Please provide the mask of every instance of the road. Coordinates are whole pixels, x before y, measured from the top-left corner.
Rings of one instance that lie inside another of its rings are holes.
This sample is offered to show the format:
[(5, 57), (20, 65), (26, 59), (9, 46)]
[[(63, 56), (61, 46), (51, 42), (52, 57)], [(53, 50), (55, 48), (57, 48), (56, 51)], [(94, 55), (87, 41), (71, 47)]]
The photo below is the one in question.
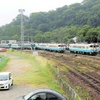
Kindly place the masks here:
[(9, 89), (11, 90), (0, 90), (0, 100), (16, 100), (16, 98), (22, 95), (24, 95), (32, 91), (34, 87), (33, 86), (29, 86), (28, 84), (23, 82), (23, 84), (20, 82), (23, 80), (20, 79), (21, 75), (25, 74), (27, 70), (31, 70), (29, 69), (31, 65), (29, 64), (31, 63), (27, 62), (27, 59), (23, 59), (15, 56), (9, 55), (5, 52), (1, 53), (0, 51), (0, 55), (1, 54), (10, 58), (10, 61), (9, 61), (4, 69), (4, 71), (10, 71), (12, 74), (14, 81), (14, 85)]

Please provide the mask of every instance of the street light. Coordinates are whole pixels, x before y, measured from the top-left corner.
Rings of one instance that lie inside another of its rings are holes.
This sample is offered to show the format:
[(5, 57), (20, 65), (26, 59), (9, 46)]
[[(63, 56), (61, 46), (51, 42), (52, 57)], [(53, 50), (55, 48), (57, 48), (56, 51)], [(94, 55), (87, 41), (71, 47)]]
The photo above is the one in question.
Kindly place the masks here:
[(18, 11), (20, 12), (21, 16), (21, 50), (22, 50), (24, 43), (24, 32), (23, 19), (23, 13), (26, 11), (23, 9), (19, 9)]

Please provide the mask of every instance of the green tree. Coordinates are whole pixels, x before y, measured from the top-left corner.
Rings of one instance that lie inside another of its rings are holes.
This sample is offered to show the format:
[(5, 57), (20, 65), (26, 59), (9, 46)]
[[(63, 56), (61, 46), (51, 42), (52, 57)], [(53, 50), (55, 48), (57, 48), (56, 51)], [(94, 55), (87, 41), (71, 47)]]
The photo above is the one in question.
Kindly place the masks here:
[(98, 39), (97, 40), (98, 36), (98, 33), (96, 29), (94, 28), (90, 28), (92, 29), (89, 29), (86, 35), (86, 41), (90, 43), (92, 42), (97, 43)]

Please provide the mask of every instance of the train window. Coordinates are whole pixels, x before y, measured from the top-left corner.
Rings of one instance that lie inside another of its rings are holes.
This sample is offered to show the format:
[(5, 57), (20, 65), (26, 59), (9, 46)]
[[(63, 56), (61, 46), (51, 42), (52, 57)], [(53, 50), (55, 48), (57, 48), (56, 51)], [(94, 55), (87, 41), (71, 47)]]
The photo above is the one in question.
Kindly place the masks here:
[(85, 48), (83, 45), (81, 48)]
[(99, 45), (90, 45), (90, 47), (99, 47)]
[(95, 45), (95, 47), (99, 47), (99, 45)]
[(58, 45), (58, 47), (65, 47), (65, 45)]
[(90, 47), (93, 47), (93, 45), (90, 45)]

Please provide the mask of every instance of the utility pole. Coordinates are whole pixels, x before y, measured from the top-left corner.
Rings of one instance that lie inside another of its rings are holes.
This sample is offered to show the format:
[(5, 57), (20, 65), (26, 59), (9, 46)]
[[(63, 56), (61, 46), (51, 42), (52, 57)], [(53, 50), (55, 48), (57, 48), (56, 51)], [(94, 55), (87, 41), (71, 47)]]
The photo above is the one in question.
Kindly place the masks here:
[(21, 16), (21, 51), (23, 49), (24, 43), (24, 31), (23, 18), (23, 13), (26, 11), (23, 9), (19, 9), (18, 11), (20, 12)]

